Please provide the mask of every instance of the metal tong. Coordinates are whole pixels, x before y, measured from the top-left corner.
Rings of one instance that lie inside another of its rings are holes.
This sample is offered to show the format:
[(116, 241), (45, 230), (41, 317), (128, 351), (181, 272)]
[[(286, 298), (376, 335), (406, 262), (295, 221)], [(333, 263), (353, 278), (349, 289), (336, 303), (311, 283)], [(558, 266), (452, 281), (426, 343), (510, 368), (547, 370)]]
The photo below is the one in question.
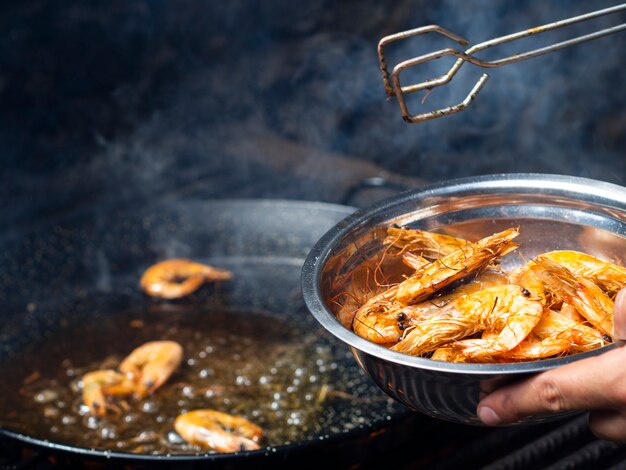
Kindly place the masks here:
[[(621, 24), (543, 47), (494, 60), (485, 60), (475, 57), (476, 53), (488, 48), (530, 36), (564, 27), (626, 10), (626, 3), (619, 5), (525, 30), (479, 43), (462, 52), (453, 48), (447, 48), (428, 53), (399, 63), (394, 67), (390, 78), (384, 54), (385, 47), (392, 42), (427, 33), (438, 33), (464, 46), (470, 44), (467, 40), (437, 25), (430, 25), (386, 36), (378, 44), (379, 63), (387, 96), (397, 98), (403, 118), (407, 123), (416, 123), (449, 115), (465, 110), (476, 97), (489, 78), (488, 74), (482, 74), (463, 101), (447, 107), (413, 115), (408, 110), (404, 96), (426, 89), (430, 90), (449, 83), (465, 61), (483, 68), (495, 68), (550, 53), (554, 51), (626, 30), (626, 23)], [(402, 86), (400, 82), (400, 73), (409, 68), (428, 61), (435, 60), (450, 55), (459, 58), (444, 75), (418, 83)]]

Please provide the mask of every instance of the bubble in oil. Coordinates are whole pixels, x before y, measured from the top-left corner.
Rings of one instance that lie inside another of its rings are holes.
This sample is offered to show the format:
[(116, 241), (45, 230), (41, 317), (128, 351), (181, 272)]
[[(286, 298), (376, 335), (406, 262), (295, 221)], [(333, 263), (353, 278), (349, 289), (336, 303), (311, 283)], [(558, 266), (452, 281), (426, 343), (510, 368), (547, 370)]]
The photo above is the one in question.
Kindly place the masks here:
[[(351, 402), (349, 396), (366, 397), (372, 393), (372, 386), (349, 358), (351, 367), (340, 367), (340, 359), (346, 355), (344, 347), (336, 351), (325, 345), (317, 345), (308, 335), (316, 332), (287, 328), (279, 322), (256, 321), (254, 315), (247, 315), (246, 327), (238, 327), (237, 336), (228, 331), (227, 313), (221, 319), (216, 311), (217, 328), (207, 328), (206, 316), (198, 317), (202, 320), (185, 326), (189, 316), (182, 315), (178, 318), (170, 312), (166, 323), (145, 321), (143, 328), (132, 330), (134, 335), (143, 334), (146, 341), (160, 337), (168, 330), (167, 339), (179, 340), (184, 345), (185, 357), (183, 364), (162, 387), (143, 401), (128, 397), (112, 400), (113, 409), (105, 419), (93, 418), (81, 400), (82, 391), (80, 377), (91, 370), (100, 369), (105, 360), (107, 367), (116, 369), (123, 355), (115, 352), (128, 350), (130, 341), (119, 332), (129, 329), (113, 328), (114, 334), (104, 336), (117, 339), (120, 345), (108, 349), (105, 358), (95, 354), (92, 363), (66, 363), (68, 369), (56, 375), (67, 379), (48, 383), (40, 388), (39, 393), (49, 389), (57, 395), (39, 402), (31, 394), (31, 402), (40, 416), (49, 405), (50, 421), (41, 427), (48, 433), (56, 425), (59, 439), (82, 446), (162, 454), (173, 453), (200, 452), (198, 448), (184, 443), (173, 429), (174, 418), (189, 410), (207, 408), (247, 417), (264, 429), (265, 439), (262, 445), (272, 448), (291, 442), (317, 438), (320, 434), (334, 430), (344, 431), (365, 421), (371, 413), (365, 401)], [(141, 442), (136, 440), (139, 434), (147, 429), (153, 436), (144, 435)], [(332, 395), (335, 385), (344, 395)], [(365, 408), (361, 414), (354, 411), (359, 408)], [(345, 413), (336, 413), (334, 409), (343, 409)], [(174, 325), (170, 331), (164, 324)], [(328, 393), (320, 391), (328, 386)], [(133, 345), (140, 341), (132, 338)], [(107, 349), (95, 347), (94, 351)]]

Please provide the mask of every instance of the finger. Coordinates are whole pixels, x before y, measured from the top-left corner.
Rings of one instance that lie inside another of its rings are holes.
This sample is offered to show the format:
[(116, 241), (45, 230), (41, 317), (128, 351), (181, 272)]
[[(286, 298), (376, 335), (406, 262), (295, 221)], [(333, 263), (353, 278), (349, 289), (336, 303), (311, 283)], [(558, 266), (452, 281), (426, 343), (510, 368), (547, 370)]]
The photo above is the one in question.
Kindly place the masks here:
[(615, 339), (626, 339), (626, 288), (623, 288), (617, 295), (615, 300), (614, 311), (614, 322), (613, 335)]
[(589, 426), (594, 435), (601, 439), (617, 442), (626, 442), (626, 417), (623, 412), (598, 410), (590, 413), (589, 418)]
[(626, 406), (626, 372), (623, 365), (626, 360), (626, 349), (621, 347), (598, 356), (581, 360), (534, 376), (524, 381), (503, 387), (486, 396), (479, 404), (477, 412), (480, 419), (488, 425), (508, 424), (532, 415), (569, 410), (586, 409), (612, 409)]

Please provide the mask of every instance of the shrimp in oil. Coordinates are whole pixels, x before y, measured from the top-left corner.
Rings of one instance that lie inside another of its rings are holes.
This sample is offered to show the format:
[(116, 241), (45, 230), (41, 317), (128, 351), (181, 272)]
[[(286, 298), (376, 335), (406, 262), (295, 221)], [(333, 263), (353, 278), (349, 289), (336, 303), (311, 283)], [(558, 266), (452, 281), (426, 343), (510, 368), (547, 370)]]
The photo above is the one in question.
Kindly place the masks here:
[(134, 394), (137, 398), (141, 399), (152, 393), (166, 382), (170, 375), (174, 372), (181, 362), (183, 357), (183, 349), (181, 345), (173, 341), (154, 341), (146, 343), (132, 351), (121, 363), (119, 368), (135, 385)]
[(207, 265), (183, 259), (170, 259), (158, 263), (148, 268), (142, 276), (140, 282), (141, 286), (148, 295), (168, 299), (173, 299), (185, 296), (197, 290), (200, 286), (206, 282), (231, 280), (232, 276), (230, 272)]
[(188, 443), (219, 452), (225, 453), (260, 449), (259, 443), (263, 435), (263, 429), (244, 418), (208, 409), (200, 409), (185, 413), (177, 417), (174, 423), (175, 430)]
[(135, 389), (135, 384), (127, 379), (125, 375), (116, 371), (107, 369), (89, 372), (82, 377), (82, 395), (84, 404), (88, 407), (91, 414), (98, 417), (102, 417), (106, 415), (107, 411), (113, 407), (108, 397), (131, 395)]

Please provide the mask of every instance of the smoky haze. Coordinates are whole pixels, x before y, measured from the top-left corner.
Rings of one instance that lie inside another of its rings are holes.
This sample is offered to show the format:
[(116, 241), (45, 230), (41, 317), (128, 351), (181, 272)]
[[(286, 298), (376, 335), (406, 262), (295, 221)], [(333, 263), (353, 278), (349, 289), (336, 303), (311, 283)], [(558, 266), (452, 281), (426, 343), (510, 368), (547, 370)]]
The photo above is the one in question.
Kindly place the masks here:
[[(456, 115), (416, 125), (404, 124), (394, 100), (386, 100), (376, 58), (376, 42), (385, 35), (427, 24), (438, 24), (470, 40), (470, 44), (615, 4), (607, 1), (518, 2), (468, 1), (400, 1), (383, 5), (375, 1), (265, 2), (150, 2), (137, 0), (94, 5), (30, 1), (3, 7), (0, 76), (0, 144), (4, 152), (3, 220), (25, 226), (39, 217), (92, 209), (102, 203), (146, 203), (166, 197), (280, 197), (341, 202), (349, 186), (362, 177), (385, 172), (428, 181), (499, 172), (536, 172), (578, 175), (626, 185), (626, 73), (622, 64), (626, 51), (626, 32), (545, 56), (488, 72), (492, 77), (471, 107)], [(484, 70), (466, 63), (451, 83), (434, 90), (421, 105), (422, 93), (408, 102), (413, 113), (459, 102)], [(482, 58), (496, 58), (626, 20), (624, 13), (480, 53)], [(455, 43), (432, 33), (389, 47), (390, 64)], [(402, 74), (406, 82), (438, 76), (449, 68), (453, 59), (443, 58)]]

